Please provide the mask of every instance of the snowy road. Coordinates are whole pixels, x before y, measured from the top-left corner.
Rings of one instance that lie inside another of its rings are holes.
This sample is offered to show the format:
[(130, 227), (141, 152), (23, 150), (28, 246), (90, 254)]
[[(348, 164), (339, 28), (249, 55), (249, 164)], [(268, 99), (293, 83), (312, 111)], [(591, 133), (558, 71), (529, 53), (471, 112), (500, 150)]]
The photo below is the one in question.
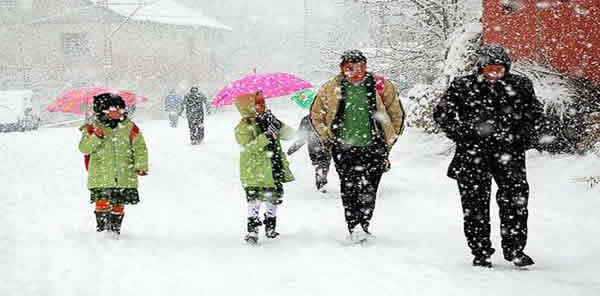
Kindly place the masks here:
[[(0, 134), (0, 267), (0, 295), (12, 296), (39, 295), (287, 295), (516, 295), (600, 295), (600, 280), (597, 275), (600, 261), (600, 193), (571, 181), (576, 177), (599, 174), (600, 161), (592, 157), (550, 156), (531, 152), (528, 163), (531, 189), (528, 251), (538, 264), (526, 271), (517, 270), (503, 260), (499, 251), (493, 257), (494, 269), (484, 270), (471, 267), (471, 259), (462, 232), (462, 220), (456, 185), (444, 175), (450, 157), (440, 154), (446, 147), (442, 137), (425, 135), (410, 128), (397, 144), (391, 156), (392, 171), (384, 175), (372, 227), (377, 239), (367, 246), (348, 246), (345, 242), (345, 230), (336, 175), (332, 167), (328, 195), (324, 196), (313, 191), (313, 172), (304, 148), (290, 158), (297, 181), (285, 187), (284, 203), (279, 212), (278, 229), (282, 234), (277, 240), (266, 241), (261, 235), (260, 247), (250, 247), (244, 244), (246, 206), (238, 176), (238, 150), (232, 132), (240, 117), (236, 111), (209, 116), (205, 144), (190, 147), (185, 123), (176, 129), (169, 128), (167, 121), (149, 121), (138, 123), (149, 146), (151, 174), (141, 180), (141, 204), (126, 208), (121, 240), (116, 241), (94, 231), (95, 224), (88, 194), (82, 156), (77, 149), (79, 134), (76, 128), (57, 128), (28, 133)], [(297, 109), (278, 109), (274, 112), (295, 128), (303, 114)], [(499, 249), (497, 207), (493, 205), (493, 245)]]

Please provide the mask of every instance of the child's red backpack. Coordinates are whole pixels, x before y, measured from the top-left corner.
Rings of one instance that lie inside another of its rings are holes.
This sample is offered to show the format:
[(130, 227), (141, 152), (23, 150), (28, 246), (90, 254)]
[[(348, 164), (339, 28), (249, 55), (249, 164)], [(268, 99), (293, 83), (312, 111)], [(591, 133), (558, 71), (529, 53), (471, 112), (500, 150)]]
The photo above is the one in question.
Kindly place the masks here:
[[(134, 124), (131, 130), (129, 137), (130, 142), (132, 142), (139, 132), (139, 128)], [(89, 136), (90, 135), (94, 133), (94, 129), (93, 125), (88, 124), (84, 126)], [(87, 171), (89, 167), (90, 155), (88, 154), (89, 155), (84, 155), (84, 162), (86, 170)]]

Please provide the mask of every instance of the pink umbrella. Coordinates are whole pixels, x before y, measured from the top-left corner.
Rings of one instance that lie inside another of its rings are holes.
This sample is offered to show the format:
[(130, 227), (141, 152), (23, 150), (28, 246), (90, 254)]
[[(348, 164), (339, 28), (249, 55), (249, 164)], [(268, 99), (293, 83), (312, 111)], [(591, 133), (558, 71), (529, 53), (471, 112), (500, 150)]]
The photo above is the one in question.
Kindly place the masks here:
[[(112, 92), (106, 88), (98, 87), (92, 88), (82, 88), (71, 90), (57, 97), (57, 99), (51, 104), (46, 107), (46, 110), (53, 112), (60, 112), (81, 114), (85, 114), (86, 110), (88, 114), (92, 114), (93, 110), (92, 106), (93, 102), (93, 97), (98, 94), (109, 92)], [(119, 91), (118, 93), (123, 99), (128, 106), (143, 102), (148, 102), (147, 98), (135, 94), (129, 91)]]
[(213, 99), (211, 103), (216, 106), (231, 105), (235, 97), (239, 95), (255, 92), (261, 89), (265, 98), (279, 97), (291, 94), (303, 89), (312, 88), (311, 84), (291, 74), (279, 72), (273, 73), (257, 74), (255, 69), (254, 74), (235, 81), (219, 91), (219, 92)]

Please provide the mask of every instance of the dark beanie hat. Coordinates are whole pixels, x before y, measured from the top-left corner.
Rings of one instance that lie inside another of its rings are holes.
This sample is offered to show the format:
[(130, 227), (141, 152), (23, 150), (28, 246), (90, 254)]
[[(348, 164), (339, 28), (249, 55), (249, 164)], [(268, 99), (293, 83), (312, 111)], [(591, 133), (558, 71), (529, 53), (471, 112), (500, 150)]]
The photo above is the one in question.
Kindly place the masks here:
[(366, 57), (365, 57), (361, 51), (357, 50), (349, 50), (344, 52), (341, 56), (341, 60), (340, 65), (349, 62), (353, 63), (358, 62), (362, 62), (366, 63), (367, 61)]
[(111, 107), (116, 107), (123, 110), (126, 106), (124, 101), (120, 95), (108, 93), (103, 93), (95, 96), (94, 97), (93, 105), (93, 109), (95, 113), (102, 113), (102, 111), (107, 110)]
[(478, 58), (476, 65), (481, 71), (485, 66), (494, 64), (497, 65), (501, 65), (505, 67), (506, 72), (509, 72), (511, 65), (511, 59), (506, 49), (499, 45), (493, 44), (485, 45), (477, 50)]

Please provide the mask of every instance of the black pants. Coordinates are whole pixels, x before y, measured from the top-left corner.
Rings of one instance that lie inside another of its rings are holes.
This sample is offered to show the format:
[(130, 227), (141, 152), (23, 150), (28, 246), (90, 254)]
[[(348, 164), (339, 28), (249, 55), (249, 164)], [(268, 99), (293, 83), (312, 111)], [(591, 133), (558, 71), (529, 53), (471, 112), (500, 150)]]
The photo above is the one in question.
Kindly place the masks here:
[(327, 179), (330, 165), (330, 158), (325, 161), (319, 162), (315, 164), (315, 182), (317, 189), (321, 189), (324, 185), (328, 183)]
[(382, 146), (376, 145), (364, 147), (334, 147), (332, 155), (334, 159), (336, 170), (340, 178), (341, 197), (345, 213), (345, 217), (348, 228), (351, 233), (359, 223), (367, 232), (375, 207), (377, 190), (383, 173), (384, 160), (386, 159), (385, 150)]
[(499, 209), (501, 228), (502, 247), (505, 258), (512, 258), (517, 253), (524, 250), (527, 239), (527, 230), (529, 187), (526, 177), (525, 158), (525, 153), (512, 154), (512, 159), (503, 161), (492, 157), (488, 163), (489, 172), (474, 173), (457, 179), (463, 211), (464, 223), (464, 232), (473, 255), (478, 256), (490, 256), (494, 251), (490, 239), (490, 207), (491, 183), (492, 177), (498, 186), (496, 198)]
[(204, 136), (204, 130), (203, 117), (199, 117), (193, 116), (195, 117), (188, 117), (188, 123), (190, 131), (190, 139), (192, 143), (199, 143), (203, 140)]

